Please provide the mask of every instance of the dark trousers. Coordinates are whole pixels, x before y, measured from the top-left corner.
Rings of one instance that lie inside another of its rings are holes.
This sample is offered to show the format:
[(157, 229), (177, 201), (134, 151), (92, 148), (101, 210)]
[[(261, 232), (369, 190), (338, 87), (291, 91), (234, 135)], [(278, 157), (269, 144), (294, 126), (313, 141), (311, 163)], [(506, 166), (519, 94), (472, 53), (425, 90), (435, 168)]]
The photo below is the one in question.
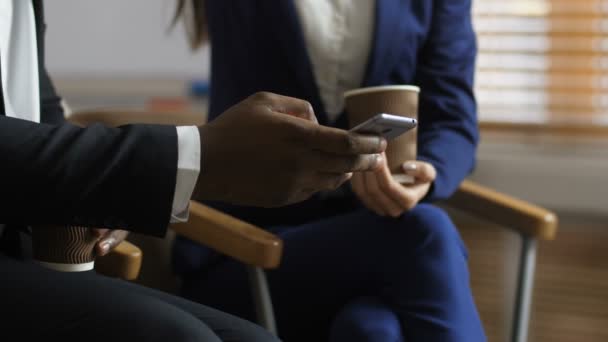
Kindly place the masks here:
[(7, 341), (13, 336), (22, 341), (56, 340), (61, 341), (101, 341), (105, 342), (162, 341), (202, 341), (207, 342), (230, 341), (234, 342), (247, 341), (257, 342), (278, 340), (261, 328), (249, 322), (204, 306), (171, 295), (123, 281), (109, 278), (91, 272), (63, 273), (47, 269), (28, 261), (22, 261), (0, 254), (0, 340)]
[[(284, 239), (284, 256), (279, 268), (268, 273), (280, 336), (287, 342), (301, 341), (380, 342), (407, 341), (477, 342), (486, 340), (477, 310), (470, 290), (466, 250), (456, 228), (443, 210), (428, 204), (422, 204), (398, 219), (380, 217), (362, 208), (298, 225), (271, 228)], [(243, 266), (237, 262), (209, 253), (211, 260), (200, 270), (184, 271), (182, 294), (186, 297), (248, 319), (253, 319), (252, 302)], [(180, 264), (180, 253), (192, 253), (193, 244), (179, 239), (175, 252), (175, 263)]]

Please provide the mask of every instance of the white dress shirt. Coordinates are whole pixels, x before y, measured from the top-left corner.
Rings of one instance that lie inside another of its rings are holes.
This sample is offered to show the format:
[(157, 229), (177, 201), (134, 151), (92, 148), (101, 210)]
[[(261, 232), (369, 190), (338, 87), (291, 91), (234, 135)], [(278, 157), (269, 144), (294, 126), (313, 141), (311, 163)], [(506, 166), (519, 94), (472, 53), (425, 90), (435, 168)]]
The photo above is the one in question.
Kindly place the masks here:
[(295, 4), (299, 16), (303, 34), (315, 78), (325, 110), (331, 121), (335, 121), (344, 109), (343, 93), (348, 90), (361, 87), (365, 73), (371, 47), (372, 38), (375, 19), (375, 0), (296, 0)]
[[(35, 18), (31, 1), (27, 0), (0, 0), (0, 67), (2, 71), (2, 85), (6, 116), (40, 122), (40, 103), (37, 44)], [(194, 126), (177, 127), (178, 147), (178, 159), (176, 185), (172, 205), (171, 222), (182, 222), (188, 220), (189, 201), (199, 174), (201, 155), (199, 130)]]

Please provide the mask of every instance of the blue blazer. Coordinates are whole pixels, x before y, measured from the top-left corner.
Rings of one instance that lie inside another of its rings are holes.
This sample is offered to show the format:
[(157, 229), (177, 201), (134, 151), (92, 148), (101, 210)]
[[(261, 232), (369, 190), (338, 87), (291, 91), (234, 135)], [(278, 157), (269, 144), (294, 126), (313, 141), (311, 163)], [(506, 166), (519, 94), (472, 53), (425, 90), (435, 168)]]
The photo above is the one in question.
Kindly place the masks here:
[[(477, 47), (471, 19), (471, 0), (377, 0), (372, 48), (362, 86), (371, 86), (395, 84), (414, 84), (421, 87), (419, 110), (418, 149), (419, 159), (432, 163), (437, 168), (437, 178), (425, 201), (432, 201), (449, 197), (473, 168), (478, 137), (475, 101), (473, 91), (473, 80)], [(293, 0), (266, 1), (236, 0), (206, 1), (207, 18), (212, 45), (211, 54), (212, 67), (211, 72), (210, 119), (214, 118), (233, 105), (255, 92), (268, 91), (304, 99), (311, 102), (321, 124), (328, 122), (315, 81)], [(254, 223), (260, 215), (285, 213), (288, 208), (268, 211), (222, 205), (218, 206)], [(348, 124), (345, 114), (335, 125), (346, 128)]]

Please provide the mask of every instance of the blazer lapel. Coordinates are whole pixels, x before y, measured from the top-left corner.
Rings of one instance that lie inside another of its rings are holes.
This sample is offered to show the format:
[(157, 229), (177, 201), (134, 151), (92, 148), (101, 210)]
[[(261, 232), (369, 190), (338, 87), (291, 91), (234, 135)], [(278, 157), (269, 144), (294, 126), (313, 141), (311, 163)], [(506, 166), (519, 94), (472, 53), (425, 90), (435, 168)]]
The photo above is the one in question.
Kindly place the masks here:
[[(3, 88), (0, 81), (0, 111), (0, 115), (5, 115), (4, 98)], [(2, 77), (2, 75), (1, 64), (0, 66), (0, 79), (1, 81)], [(0, 56), (2, 53), (2, 51), (0, 51)], [(1, 231), (0, 234), (1, 236)]]
[(39, 64), (42, 60), (44, 49), (44, 32), (45, 28), (44, 15), (43, 5), (42, 0), (32, 0), (32, 4), (33, 6), (36, 25), (36, 29), (38, 54)]
[(307, 99), (313, 106), (319, 122), (323, 123), (327, 122), (327, 117), (324, 111), (323, 106), (312, 68), (296, 9), (293, 0), (270, 1), (256, 2), (256, 4), (263, 3), (266, 8), (266, 13), (280, 13), (280, 16), (273, 15), (269, 25), (273, 25), (273, 31), (276, 35), (280, 45), (279, 49), (285, 52), (290, 71), (299, 84), (305, 89)]
[(372, 49), (367, 66), (363, 84), (365, 86), (372, 86), (381, 85), (382, 80), (386, 79), (382, 73), (384, 71), (390, 70), (390, 68), (397, 60), (401, 51), (402, 43), (399, 43), (399, 39), (402, 39), (401, 31), (403, 26), (403, 13), (407, 13), (410, 0), (377, 0), (376, 4), (375, 19)]
[(43, 12), (42, 8), (42, 4), (41, 0), (32, 0), (32, 5), (34, 10), (34, 14), (36, 22), (36, 28), (39, 29), (41, 24)]

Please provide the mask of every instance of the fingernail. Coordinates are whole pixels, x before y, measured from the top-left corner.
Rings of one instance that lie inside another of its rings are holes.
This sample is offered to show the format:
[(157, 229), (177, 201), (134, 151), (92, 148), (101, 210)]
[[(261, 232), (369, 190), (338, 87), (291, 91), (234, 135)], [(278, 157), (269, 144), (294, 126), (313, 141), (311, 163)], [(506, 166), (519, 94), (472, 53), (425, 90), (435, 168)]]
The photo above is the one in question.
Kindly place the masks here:
[(381, 150), (384, 151), (386, 149), (387, 145), (387, 140), (383, 138), (381, 138), (380, 147), (381, 145)]
[(407, 174), (408, 170), (410, 172), (418, 170), (417, 169), (417, 165), (414, 163), (410, 162), (406, 162), (402, 164), (402, 168)]
[(109, 250), (110, 246), (110, 242), (104, 242), (100, 247), (102, 251), (102, 254), (106, 254)]

